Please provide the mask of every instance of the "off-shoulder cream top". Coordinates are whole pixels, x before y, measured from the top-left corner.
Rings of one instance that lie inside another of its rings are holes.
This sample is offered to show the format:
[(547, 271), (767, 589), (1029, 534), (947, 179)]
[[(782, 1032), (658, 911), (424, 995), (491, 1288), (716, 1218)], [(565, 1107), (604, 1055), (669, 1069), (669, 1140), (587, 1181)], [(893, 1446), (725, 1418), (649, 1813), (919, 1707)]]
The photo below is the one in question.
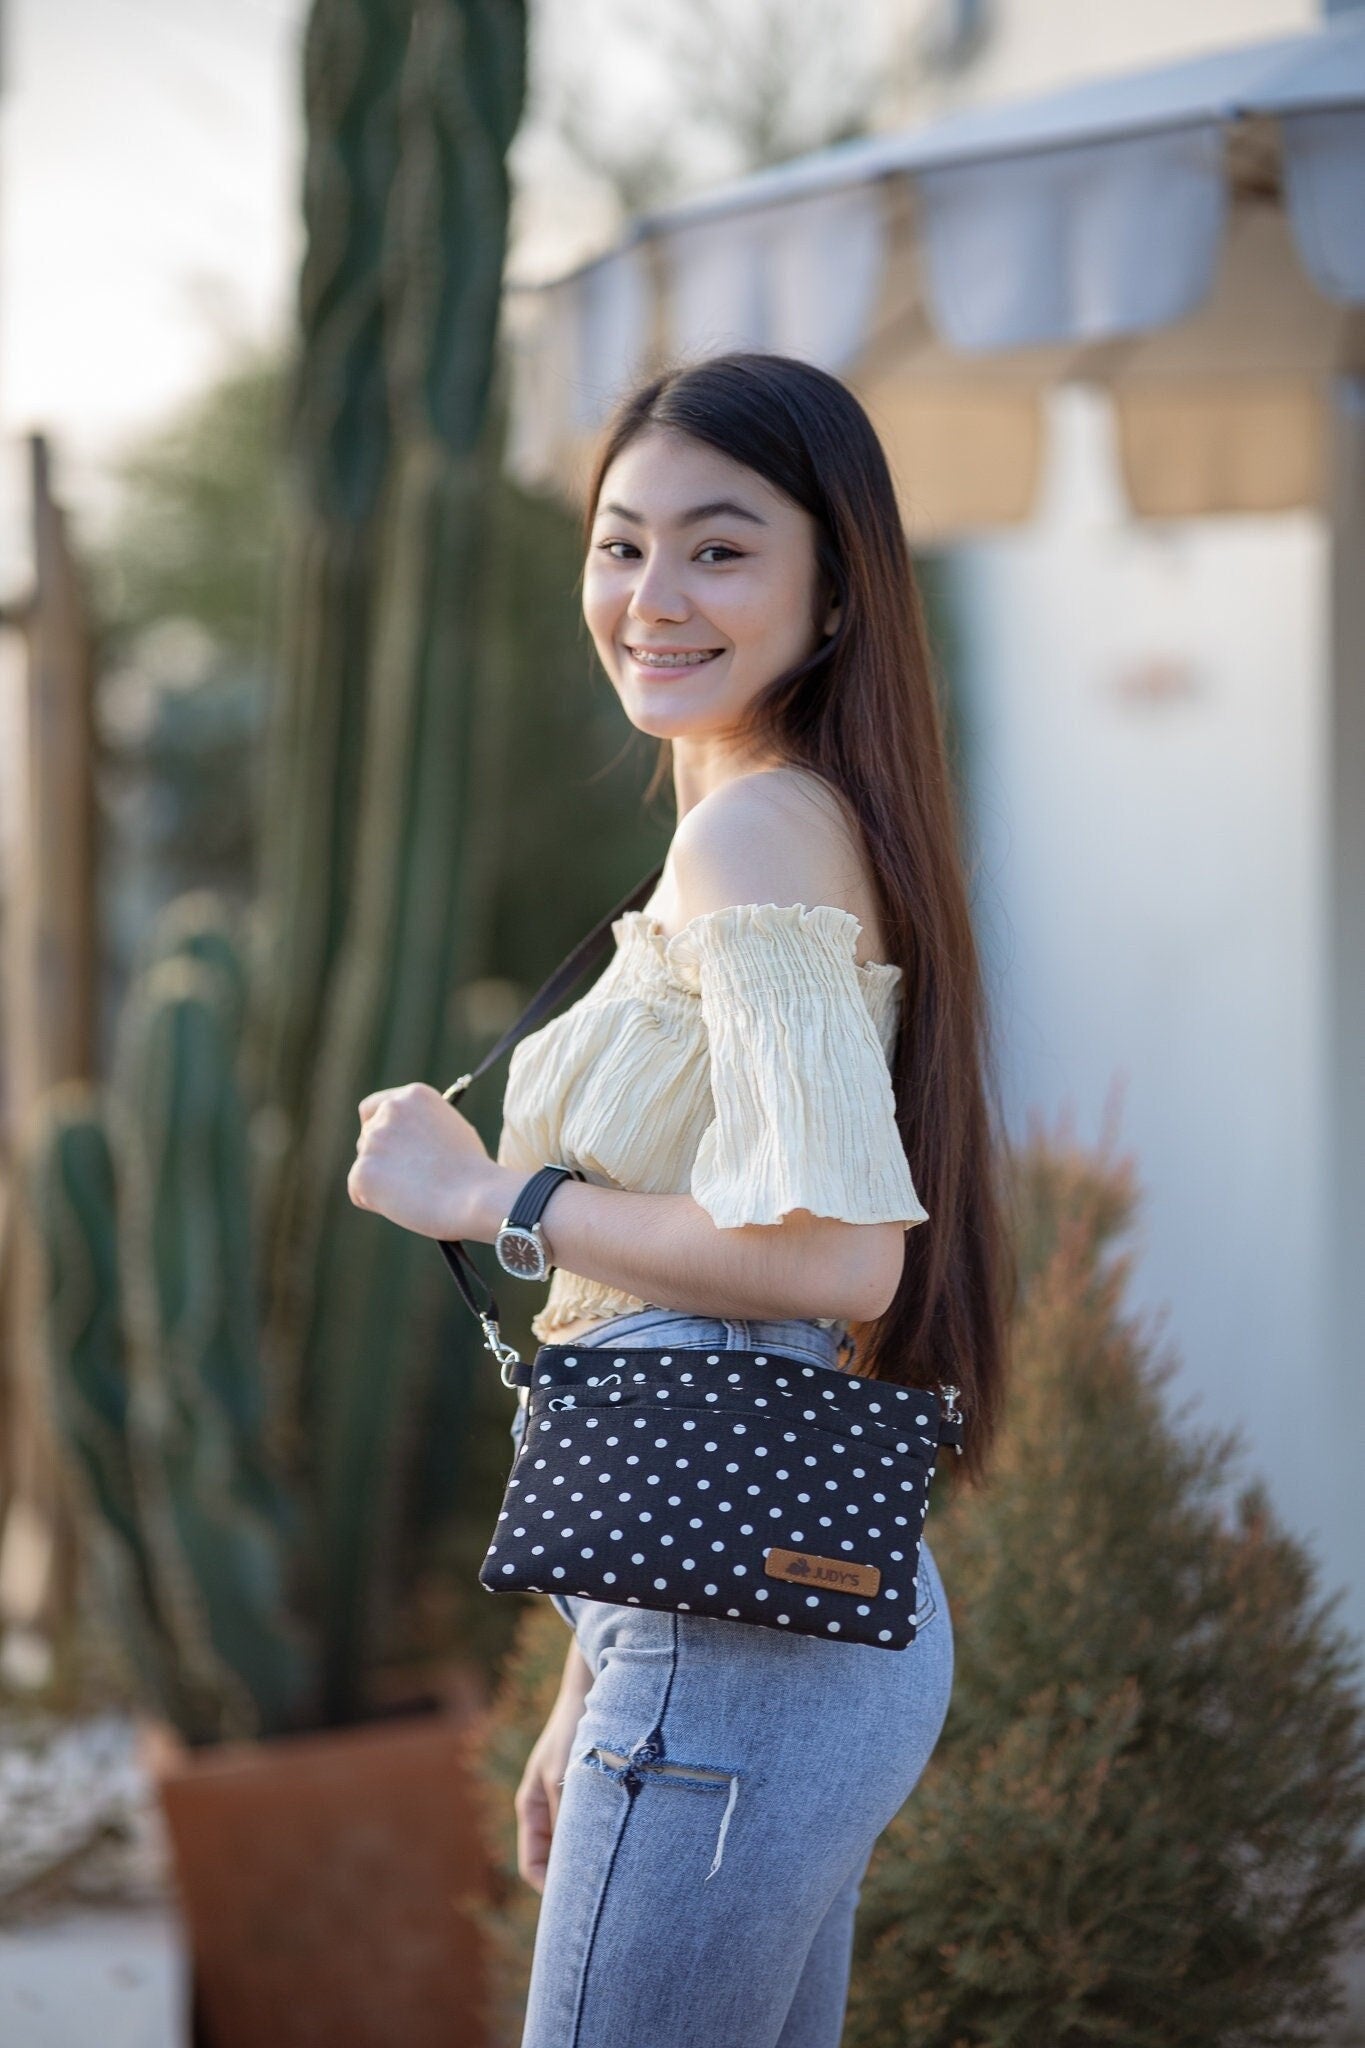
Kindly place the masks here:
[[(895, 1121), (891, 1068), (903, 977), (898, 964), (855, 961), (861, 921), (838, 906), (737, 905), (695, 917), (670, 937), (647, 911), (627, 911), (611, 925), (617, 948), (589, 992), (515, 1047), (508, 1069), (497, 1161), (529, 1171), (549, 1161), (577, 1167), (591, 1183), (634, 1191), (690, 1194), (719, 1227), (776, 1223), (793, 1208), (856, 1222), (926, 1222)], [(531, 1331), (543, 1342), (584, 1319), (602, 1320), (648, 1306), (639, 1297), (557, 1268)]]

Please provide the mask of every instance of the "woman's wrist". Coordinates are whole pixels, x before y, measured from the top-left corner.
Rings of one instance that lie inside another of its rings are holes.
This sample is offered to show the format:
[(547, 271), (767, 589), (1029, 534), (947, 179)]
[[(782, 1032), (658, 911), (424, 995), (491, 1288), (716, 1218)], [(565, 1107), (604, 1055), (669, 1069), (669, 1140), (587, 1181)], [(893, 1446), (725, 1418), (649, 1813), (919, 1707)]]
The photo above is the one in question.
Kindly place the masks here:
[(492, 1244), (517, 1195), (530, 1177), (527, 1171), (490, 1163), (474, 1184), (468, 1202), (469, 1220), (461, 1235), (473, 1241)]

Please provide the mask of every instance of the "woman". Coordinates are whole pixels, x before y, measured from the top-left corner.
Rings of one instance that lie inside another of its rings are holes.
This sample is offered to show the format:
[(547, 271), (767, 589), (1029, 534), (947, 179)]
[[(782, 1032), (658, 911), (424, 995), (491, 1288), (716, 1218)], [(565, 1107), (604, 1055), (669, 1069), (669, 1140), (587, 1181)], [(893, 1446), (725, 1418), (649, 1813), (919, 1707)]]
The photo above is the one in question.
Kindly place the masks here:
[[(584, 1172), (555, 1186), (540, 1220), (556, 1272), (535, 1335), (586, 1347), (756, 1348), (912, 1385), (957, 1384), (968, 1429), (961, 1476), (979, 1483), (1000, 1411), (1009, 1274), (988, 1095), (993, 1077), (952, 794), (921, 611), (885, 456), (863, 408), (837, 378), (776, 354), (733, 353), (656, 376), (620, 405), (606, 431), (587, 498), (583, 613), (631, 724), (663, 741), (655, 782), (671, 766), (678, 822), (653, 900), (615, 923), (616, 953), (587, 995), (518, 1045), (509, 1069), (497, 1161), (436, 1091), (419, 1085), (366, 1097), (351, 1198), (427, 1235), (492, 1240), (530, 1172), (552, 1162)], [(516, 1799), (521, 1874), (543, 1893), (522, 2048), (834, 2048), (841, 2035), (859, 1884), (876, 1838), (910, 1794), (936, 1743), (950, 1700), (954, 1643), (947, 1599), (928, 1543), (921, 1544), (915, 1641), (900, 1653), (694, 1614), (552, 1595), (573, 1634), (556, 1707), (532, 1752)]]

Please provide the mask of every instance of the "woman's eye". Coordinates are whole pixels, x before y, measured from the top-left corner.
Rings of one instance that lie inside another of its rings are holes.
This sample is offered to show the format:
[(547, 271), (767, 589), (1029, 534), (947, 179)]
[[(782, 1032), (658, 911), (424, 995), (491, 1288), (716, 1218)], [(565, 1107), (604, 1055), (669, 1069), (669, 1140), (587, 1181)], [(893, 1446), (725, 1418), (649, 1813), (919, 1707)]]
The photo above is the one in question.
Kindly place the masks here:
[[(709, 544), (698, 552), (698, 560), (708, 555), (718, 555), (728, 559), (740, 559), (743, 552), (723, 544)], [(629, 559), (613, 552), (618, 549), (628, 549), (637, 555), (639, 551), (634, 543), (618, 540), (609, 540), (599, 543), (599, 548), (617, 560)]]

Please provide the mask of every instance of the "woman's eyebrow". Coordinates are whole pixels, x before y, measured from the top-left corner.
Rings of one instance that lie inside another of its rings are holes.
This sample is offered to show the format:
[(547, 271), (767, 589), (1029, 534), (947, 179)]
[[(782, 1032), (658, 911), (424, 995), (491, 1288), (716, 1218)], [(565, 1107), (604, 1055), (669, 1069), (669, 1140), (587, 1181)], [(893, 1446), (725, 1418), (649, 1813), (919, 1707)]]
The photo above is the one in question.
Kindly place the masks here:
[[(675, 523), (679, 528), (705, 520), (725, 516), (747, 520), (763, 527), (769, 523), (755, 512), (733, 500), (719, 499), (692, 508), (680, 514)], [(630, 523), (644, 524), (644, 516), (616, 502), (610, 502), (600, 507), (599, 516), (610, 515)]]

